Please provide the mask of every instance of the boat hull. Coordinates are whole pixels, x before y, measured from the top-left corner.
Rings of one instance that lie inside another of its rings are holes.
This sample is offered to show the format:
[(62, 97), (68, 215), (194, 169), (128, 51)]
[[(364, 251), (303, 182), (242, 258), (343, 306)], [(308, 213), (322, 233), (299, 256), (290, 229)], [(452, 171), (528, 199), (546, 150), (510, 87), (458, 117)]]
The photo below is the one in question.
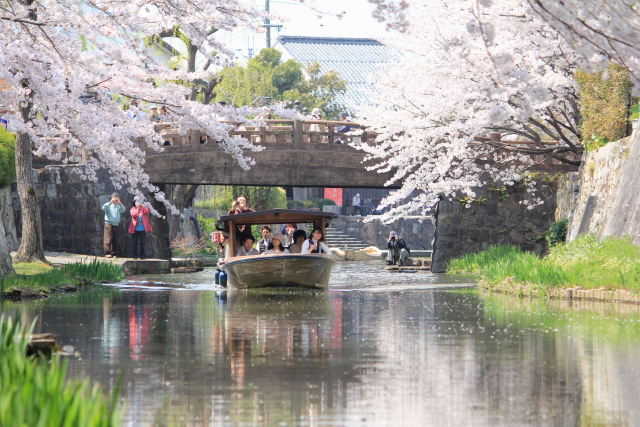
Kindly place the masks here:
[(314, 255), (298, 254), (282, 254), (280, 255), (260, 255), (244, 257), (236, 257), (231, 259), (220, 268), (227, 274), (227, 287), (233, 289), (240, 289), (283, 286), (322, 289), (328, 289), (331, 271), (335, 263), (331, 256), (318, 254)]

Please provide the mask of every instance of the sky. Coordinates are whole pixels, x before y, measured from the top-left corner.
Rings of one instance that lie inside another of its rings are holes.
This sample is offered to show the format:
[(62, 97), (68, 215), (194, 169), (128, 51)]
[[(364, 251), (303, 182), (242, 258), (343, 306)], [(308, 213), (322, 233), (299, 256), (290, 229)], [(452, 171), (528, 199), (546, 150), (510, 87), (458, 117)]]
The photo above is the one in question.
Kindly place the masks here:
[[(286, 18), (287, 20), (272, 19), (271, 24), (283, 25), (280, 32), (273, 27), (271, 33), (272, 46), (276, 44), (278, 35), (300, 36), (370, 38), (377, 38), (384, 37), (386, 33), (384, 23), (380, 23), (372, 17), (373, 6), (366, 0), (317, 0), (316, 5), (328, 14), (322, 16), (305, 5), (289, 0), (269, 0), (271, 13)], [(236, 60), (240, 62), (248, 57), (249, 53), (257, 54), (262, 48), (266, 47), (266, 35), (264, 34), (250, 32), (245, 29), (240, 29), (221, 37), (238, 52)], [(254, 0), (259, 7), (263, 8), (266, 0)], [(334, 15), (345, 12), (341, 20)]]

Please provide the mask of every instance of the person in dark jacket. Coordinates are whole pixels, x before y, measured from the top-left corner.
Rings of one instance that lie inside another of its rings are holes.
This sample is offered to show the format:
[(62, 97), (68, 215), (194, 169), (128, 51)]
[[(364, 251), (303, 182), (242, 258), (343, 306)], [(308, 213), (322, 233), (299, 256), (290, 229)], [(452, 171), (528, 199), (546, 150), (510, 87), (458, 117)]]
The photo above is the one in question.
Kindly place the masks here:
[[(233, 201), (232, 206), (228, 211), (227, 215), (232, 215), (252, 212), (256, 212), (247, 206), (247, 197), (243, 195), (240, 195)], [(244, 238), (252, 236), (252, 229), (251, 225), (237, 224), (236, 227), (236, 235), (235, 237), (238, 242), (242, 242)]]
[(386, 262), (387, 265), (394, 265), (403, 266), (410, 254), (409, 249), (405, 242), (395, 231), (391, 231), (388, 238), (388, 254)]
[[(335, 132), (339, 134), (346, 134), (346, 133), (351, 131), (350, 126), (346, 125), (340, 125), (336, 127)], [(345, 136), (343, 135), (338, 135), (337, 139), (335, 139), (334, 143), (339, 144), (344, 143), (344, 140)], [(346, 121), (347, 114), (345, 113), (340, 113), (339, 116), (339, 121)]]

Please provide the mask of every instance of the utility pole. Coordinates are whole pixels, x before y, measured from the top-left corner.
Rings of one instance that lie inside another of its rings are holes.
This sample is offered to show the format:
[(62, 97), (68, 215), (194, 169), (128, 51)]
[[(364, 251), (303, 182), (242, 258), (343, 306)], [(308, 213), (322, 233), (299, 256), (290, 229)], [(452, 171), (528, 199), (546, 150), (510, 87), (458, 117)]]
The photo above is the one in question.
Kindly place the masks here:
[[(265, 17), (264, 21), (264, 25), (266, 29), (266, 47), (269, 48), (271, 47), (271, 28), (270, 21), (268, 17)], [(269, 14), (270, 8), (270, 0), (265, 0), (265, 12)]]

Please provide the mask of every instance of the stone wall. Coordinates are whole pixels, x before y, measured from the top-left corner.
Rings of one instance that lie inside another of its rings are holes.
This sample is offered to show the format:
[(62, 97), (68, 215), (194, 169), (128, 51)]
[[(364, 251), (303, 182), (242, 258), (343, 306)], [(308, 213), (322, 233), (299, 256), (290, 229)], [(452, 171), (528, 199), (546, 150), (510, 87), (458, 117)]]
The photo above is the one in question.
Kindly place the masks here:
[(479, 252), (493, 245), (513, 244), (525, 250), (540, 254), (546, 250), (546, 242), (542, 235), (553, 225), (556, 206), (555, 195), (556, 183), (547, 184), (539, 183), (537, 195), (545, 202), (530, 209), (519, 202), (529, 198), (525, 190), (514, 187), (498, 190), (488, 187), (476, 189), (477, 201), (472, 203), (467, 207), (465, 201), (444, 199), (439, 202), (436, 214), (436, 228), (433, 249), (432, 272), (445, 272), (447, 261), (467, 253)]
[(634, 131), (633, 135), (616, 142), (610, 143), (599, 149), (585, 154), (580, 171), (563, 177), (559, 184), (557, 218), (569, 218), (568, 239), (573, 240), (580, 234), (589, 232), (597, 234), (600, 239), (609, 236), (629, 236), (635, 244), (640, 245), (640, 132)]
[[(415, 249), (428, 250), (432, 249), (432, 243), (434, 236), (435, 225), (433, 217), (426, 216), (402, 218), (391, 224), (385, 224), (375, 217), (345, 216), (341, 216), (331, 222), (331, 227), (343, 232), (350, 236), (358, 239), (368, 245), (386, 249), (387, 239), (390, 231), (396, 231), (405, 241), (411, 249)], [(373, 218), (372, 222), (365, 222), (365, 219), (370, 219)]]
[[(35, 189), (41, 208), (44, 250), (93, 255), (103, 255), (104, 212), (100, 209), (104, 203), (108, 202), (112, 193), (118, 191), (126, 208), (118, 235), (118, 244), (117, 255), (125, 257), (132, 257), (131, 238), (126, 229), (131, 219), (129, 213), (133, 198), (126, 190), (115, 190), (106, 171), (98, 172), (98, 182), (84, 182), (72, 169), (78, 166), (48, 166), (34, 171)], [(21, 236), (21, 222), (20, 205), (14, 183), (12, 194), (12, 204), (18, 235)], [(153, 257), (152, 248), (153, 231), (147, 235), (145, 250), (147, 257)]]

